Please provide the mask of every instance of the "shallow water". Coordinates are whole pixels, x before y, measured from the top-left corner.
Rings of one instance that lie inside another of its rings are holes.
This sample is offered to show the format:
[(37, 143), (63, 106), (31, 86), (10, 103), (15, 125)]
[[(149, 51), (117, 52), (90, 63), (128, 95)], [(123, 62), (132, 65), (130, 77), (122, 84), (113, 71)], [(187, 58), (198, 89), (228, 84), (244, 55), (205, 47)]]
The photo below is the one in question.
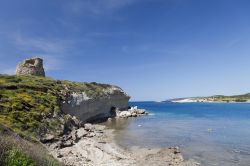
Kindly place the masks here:
[(133, 146), (137, 146), (149, 148), (159, 147), (180, 146), (185, 159), (192, 158), (207, 166), (215, 165), (222, 166), (250, 166), (250, 104), (244, 103), (225, 104), (219, 103), (167, 103), (145, 102), (131, 102), (130, 105), (146, 109), (150, 114), (150, 115), (137, 118), (131, 118), (127, 120), (115, 121), (109, 124), (110, 127), (116, 129), (116, 140), (118, 144), (126, 148)]

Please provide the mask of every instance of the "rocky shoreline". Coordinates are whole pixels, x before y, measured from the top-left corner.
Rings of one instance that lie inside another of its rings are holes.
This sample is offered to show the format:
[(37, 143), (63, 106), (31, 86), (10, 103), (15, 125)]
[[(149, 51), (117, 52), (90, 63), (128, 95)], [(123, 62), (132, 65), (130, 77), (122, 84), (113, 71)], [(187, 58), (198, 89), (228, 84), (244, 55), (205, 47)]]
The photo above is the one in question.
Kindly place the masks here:
[[(81, 127), (72, 129), (72, 131), (67, 134), (63, 135), (60, 140), (50, 142), (49, 140), (44, 144), (50, 153), (57, 159), (64, 164), (68, 166), (153, 166), (151, 165), (160, 166), (196, 166), (200, 164), (192, 160), (184, 161), (184, 160), (178, 147), (165, 148), (157, 149), (146, 149), (135, 147), (126, 150), (114, 143), (114, 130), (108, 129), (105, 125), (97, 124), (93, 124), (88, 123), (81, 125)], [(132, 108), (124, 113), (120, 114), (115, 118), (108, 120), (118, 120), (122, 118), (132, 117), (133, 113), (137, 112), (137, 116), (141, 115), (146, 114), (145, 110), (140, 110), (136, 108)]]
[[(148, 149), (132, 148), (128, 150), (123, 149), (114, 143), (114, 137), (113, 130), (109, 129), (105, 126), (98, 124), (93, 125), (87, 122), (96, 122), (106, 120), (110, 121), (119, 120), (148, 114), (145, 110), (134, 107), (129, 107), (128, 103), (130, 96), (119, 87), (114, 85), (96, 83), (76, 82), (61, 80), (55, 80), (45, 77), (42, 58), (31, 58), (24, 61), (17, 65), (16, 75), (0, 75), (1, 82), (0, 91), (1, 89), (0, 124), (2, 124), (11, 130), (19, 132), (23, 137), (40, 141), (38, 146), (45, 146), (51, 154), (65, 165), (74, 166), (113, 166), (157, 165), (178, 165), (186, 163), (194, 165), (192, 161), (184, 161), (178, 148)], [(28, 151), (30, 156), (34, 156), (32, 152), (28, 149), (22, 148), (24, 156)], [(33, 158), (34, 163), (38, 163), (37, 157)], [(54, 159), (47, 161), (49, 162), (54, 161)], [(13, 150), (15, 147), (10, 146)]]

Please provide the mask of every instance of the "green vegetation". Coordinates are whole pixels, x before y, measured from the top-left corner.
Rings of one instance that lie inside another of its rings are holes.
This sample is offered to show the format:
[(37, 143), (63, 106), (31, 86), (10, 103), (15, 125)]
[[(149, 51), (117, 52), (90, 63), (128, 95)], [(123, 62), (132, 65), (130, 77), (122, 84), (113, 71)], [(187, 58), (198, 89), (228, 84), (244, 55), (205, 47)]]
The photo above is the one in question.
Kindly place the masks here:
[(229, 96), (217, 95), (209, 97), (201, 97), (195, 98), (193, 99), (204, 100), (208, 101), (221, 102), (246, 102), (250, 101), (250, 93), (246, 93), (248, 94), (239, 95)]
[(61, 123), (57, 116), (60, 112), (60, 101), (68, 96), (72, 92), (85, 92), (88, 97), (95, 98), (104, 95), (103, 89), (111, 86), (106, 84), (90, 83), (81, 83), (75, 82), (54, 80), (50, 78), (31, 76), (0, 75), (0, 124), (4, 124), (4, 125), (25, 136), (36, 138), (38, 134), (42, 132), (47, 132), (43, 130), (49, 130), (54, 133)]
[(34, 162), (32, 161), (30, 157), (23, 153), (21, 150), (13, 148), (14, 149), (12, 149), (6, 153), (5, 165), (8, 166), (35, 166)]
[(37, 142), (27, 141), (27, 140), (20, 137), (18, 135), (7, 128), (1, 125), (0, 126), (0, 165), (11, 166), (59, 166), (63, 164), (61, 164), (51, 156), (50, 155), (49, 156), (47, 151), (41, 144)]
[(249, 93), (247, 94), (242, 95), (226, 96), (221, 96), (223, 95), (218, 96), (214, 96), (212, 97), (215, 101), (230, 102), (245, 102), (250, 101), (250, 95)]
[(49, 78), (30, 76), (0, 75), (0, 165), (15, 166), (57, 166), (62, 165), (52, 158), (38, 140), (39, 140), (40, 136), (49, 133), (54, 135), (56, 140), (62, 133), (62, 125), (67, 128), (67, 124), (70, 120), (68, 116), (60, 112), (60, 105), (61, 101), (66, 99), (72, 92), (85, 92), (86, 95), (91, 98), (96, 98), (105, 95), (104, 90), (105, 89), (112, 86), (106, 84), (90, 83), (82, 83), (66, 81), (54, 80)]

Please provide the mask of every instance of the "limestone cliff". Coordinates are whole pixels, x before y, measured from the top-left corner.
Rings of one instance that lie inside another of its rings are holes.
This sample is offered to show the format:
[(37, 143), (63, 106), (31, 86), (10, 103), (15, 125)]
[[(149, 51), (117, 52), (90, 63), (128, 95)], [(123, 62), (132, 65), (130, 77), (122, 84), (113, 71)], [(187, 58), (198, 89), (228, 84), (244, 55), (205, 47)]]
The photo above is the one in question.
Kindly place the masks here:
[[(71, 146), (75, 143), (71, 142), (73, 138), (70, 134), (77, 130), (76, 136), (76, 140), (80, 139), (80, 135), (84, 135), (86, 133), (79, 133), (78, 130), (86, 121), (114, 116), (112, 111), (116, 108), (122, 109), (128, 107), (129, 96), (118, 87), (106, 84), (99, 84), (94, 82), (90, 83), (83, 83), (59, 80), (54, 80), (50, 78), (26, 75), (0, 75), (0, 159), (0, 166), (4, 160), (2, 157), (4, 147), (8, 146), (9, 149), (19, 147), (27, 147), (27, 149), (21, 149), (20, 151), (32, 158), (36, 165), (50, 165), (46, 163), (56, 163), (55, 165), (58, 165), (55, 160), (47, 157), (49, 153), (45, 150), (38, 150), (44, 147), (38, 143), (37, 144), (37, 148), (32, 141), (28, 147), (27, 144), (23, 146), (17, 136), (9, 137), (9, 134), (2, 135), (1, 131), (5, 133), (5, 128), (10, 129), (13, 133), (29, 140), (34, 140), (34, 142), (50, 143), (58, 141), (58, 147), (64, 147)], [(39, 152), (39, 156), (32, 152), (29, 147), (33, 147), (35, 152)]]
[(129, 96), (120, 88), (116, 86), (112, 86), (104, 88), (103, 90), (103, 94), (97, 97), (88, 97), (84, 91), (80, 92), (72, 92), (65, 100), (61, 102), (61, 108), (64, 113), (74, 116), (78, 117), (80, 120), (85, 121), (89, 121), (98, 119), (102, 118), (106, 118), (114, 116), (114, 110), (117, 108), (121, 110), (126, 109), (128, 108), (128, 104)]
[[(5, 152), (17, 148), (18, 152), (22, 152), (28, 160), (36, 165), (60, 165), (57, 161), (53, 159), (39, 142), (49, 144), (53, 142), (58, 143), (58, 147), (66, 147), (71, 146), (78, 141), (81, 137), (86, 136), (91, 137), (94, 133), (86, 133), (86, 131), (90, 131), (84, 123), (88, 121), (115, 116), (116, 110), (128, 109), (128, 101), (130, 97), (120, 88), (116, 86), (107, 84), (80, 82), (76, 82), (61, 80), (56, 80), (46, 77), (43, 66), (43, 60), (39, 58), (28, 59), (17, 65), (16, 75), (0, 75), (0, 161), (0, 165), (6, 165), (1, 162), (5, 160)], [(9, 133), (13, 133), (13, 136), (9, 136)], [(28, 139), (25, 141), (20, 141), (23, 139)], [(26, 143), (31, 143), (28, 147)], [(31, 139), (32, 142), (26, 141)], [(38, 151), (39, 154), (33, 153)], [(30, 150), (30, 147), (35, 148)], [(7, 130), (11, 132), (6, 133)], [(3, 149), (7, 147), (9, 149)]]
[(98, 119), (107, 118), (115, 115), (115, 107), (121, 110), (128, 108), (128, 104), (129, 96), (120, 88), (116, 86), (105, 84), (99, 84), (94, 82), (90, 83), (82, 82), (84, 83), (77, 82), (54, 80), (50, 78), (33, 76), (18, 76), (0, 75), (0, 123), (17, 131), (25, 132), (29, 135), (32, 133), (37, 136), (42, 136), (48, 134), (59, 135), (68, 129), (68, 125), (71, 120), (68, 118), (67, 114), (75, 116), (83, 122)]
[(70, 119), (68, 118), (67, 114), (74, 116), (83, 122), (115, 116), (115, 109), (123, 110), (128, 108), (128, 101), (130, 97), (120, 88), (116, 86), (107, 84), (102, 84), (94, 82), (90, 83), (84, 82), (76, 82), (61, 80), (54, 80), (45, 76), (43, 65), (43, 60), (39, 58), (30, 58), (32, 59), (27, 59), (17, 65), (16, 75), (11, 76), (9, 75), (0, 75), (0, 122), (6, 126), (18, 131), (32, 133), (37, 136), (43, 136), (47, 134), (59, 135), (67, 130)]

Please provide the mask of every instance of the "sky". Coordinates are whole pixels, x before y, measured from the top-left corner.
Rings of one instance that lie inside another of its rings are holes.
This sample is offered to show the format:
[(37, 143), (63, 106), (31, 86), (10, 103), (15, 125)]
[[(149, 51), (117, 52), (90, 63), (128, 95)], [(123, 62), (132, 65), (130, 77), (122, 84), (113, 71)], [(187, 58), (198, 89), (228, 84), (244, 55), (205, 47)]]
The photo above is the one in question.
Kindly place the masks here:
[(47, 76), (59, 79), (86, 82), (95, 82), (115, 84), (123, 88), (131, 97), (131, 101), (159, 101), (172, 98), (195, 96), (206, 96), (220, 94), (229, 95), (246, 93), (250, 92), (250, 0), (244, 0), (7, 0), (0, 0), (0, 73), (14, 74), (16, 64), (24, 59), (32, 57), (43, 57)]

